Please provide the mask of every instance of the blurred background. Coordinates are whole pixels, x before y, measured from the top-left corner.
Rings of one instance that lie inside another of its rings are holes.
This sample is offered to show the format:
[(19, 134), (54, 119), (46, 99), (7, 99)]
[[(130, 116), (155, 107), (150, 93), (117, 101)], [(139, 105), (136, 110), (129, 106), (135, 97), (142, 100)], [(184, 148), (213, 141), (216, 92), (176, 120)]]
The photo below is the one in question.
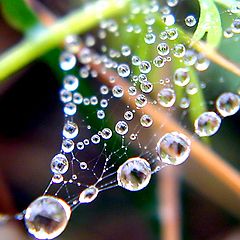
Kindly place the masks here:
[[(191, 158), (183, 167), (165, 169), (153, 177), (150, 185), (141, 192), (132, 193), (119, 188), (110, 190), (100, 194), (94, 202), (88, 205), (82, 205), (75, 210), (66, 230), (57, 239), (76, 239), (112, 240), (129, 239), (148, 240), (163, 239), (165, 218), (175, 218), (174, 223), (179, 225), (181, 229), (178, 239), (234, 240), (240, 239), (240, 226), (239, 222), (240, 212), (239, 205), (234, 212), (235, 203), (240, 201), (233, 196), (226, 187), (221, 185), (210, 173), (205, 171), (195, 163), (191, 165)], [(35, 199), (43, 193), (47, 186), (51, 177), (49, 164), (51, 159), (59, 150), (62, 140), (61, 134), (64, 118), (61, 104), (59, 100), (59, 91), (61, 87), (61, 78), (58, 72), (58, 63), (59, 49), (54, 49), (46, 55), (26, 67), (0, 83), (0, 190), (0, 214), (14, 214), (23, 210)], [(239, 169), (239, 149), (240, 117), (239, 113), (232, 117), (225, 119), (220, 130), (211, 140), (211, 147), (237, 170)], [(240, 78), (211, 63), (210, 69), (198, 76), (207, 84), (204, 93), (207, 106), (211, 106), (218, 95), (225, 91), (233, 91), (240, 90)], [(0, 52), (2, 53), (16, 44), (24, 37), (21, 31), (14, 29), (0, 12)], [(53, 1), (43, 0), (39, 2), (60, 18), (70, 13), (73, 9), (80, 8), (84, 1), (78, 0)], [(24, 225), (20, 222), (12, 222), (0, 225), (0, 240), (28, 239)], [(239, 63), (239, 36), (231, 39), (223, 39), (220, 46), (220, 52), (233, 61)], [(199, 13), (199, 7), (196, 1), (181, 0), (178, 6), (173, 11), (179, 21), (185, 17), (187, 13), (194, 12), (197, 17)], [(231, 21), (229, 16), (224, 9), (220, 9), (223, 25), (228, 25)], [(173, 195), (167, 194), (165, 198), (162, 194), (167, 192), (169, 188), (173, 189)], [(177, 208), (169, 212), (168, 202)], [(223, 197), (225, 201), (216, 201)], [(178, 120), (184, 125), (183, 120)]]

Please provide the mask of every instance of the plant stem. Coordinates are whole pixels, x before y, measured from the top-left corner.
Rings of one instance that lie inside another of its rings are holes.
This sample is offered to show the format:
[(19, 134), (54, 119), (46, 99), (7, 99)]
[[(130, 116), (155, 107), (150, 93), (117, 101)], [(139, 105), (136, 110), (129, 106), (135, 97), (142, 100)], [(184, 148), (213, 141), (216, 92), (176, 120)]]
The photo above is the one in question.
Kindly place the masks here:
[(130, 0), (123, 0), (119, 1), (115, 0), (101, 1), (97, 1), (97, 2), (75, 11), (70, 14), (57, 22), (48, 28), (40, 27), (33, 34), (28, 36), (21, 42), (0, 56), (0, 81), (4, 80), (12, 74), (25, 66), (30, 63), (34, 60), (61, 44), (66, 36), (72, 34), (82, 33), (92, 28), (99, 23), (100, 19), (106, 18), (120, 14), (126, 11), (126, 9)]

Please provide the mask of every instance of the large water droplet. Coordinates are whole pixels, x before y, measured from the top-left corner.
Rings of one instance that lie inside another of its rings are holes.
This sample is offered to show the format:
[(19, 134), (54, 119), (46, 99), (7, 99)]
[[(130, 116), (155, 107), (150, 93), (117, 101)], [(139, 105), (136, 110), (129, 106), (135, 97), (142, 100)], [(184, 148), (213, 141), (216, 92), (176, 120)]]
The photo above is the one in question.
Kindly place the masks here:
[(172, 132), (166, 134), (161, 138), (157, 144), (156, 150), (159, 157), (162, 162), (171, 165), (178, 165), (184, 162), (189, 157), (190, 151), (190, 145), (191, 143), (189, 139), (184, 135), (180, 133), (176, 132)]
[(190, 81), (190, 77), (188, 73), (188, 70), (184, 68), (179, 68), (175, 71), (174, 76), (174, 83), (177, 85), (182, 87), (187, 85)]
[(146, 187), (148, 184), (151, 178), (151, 171), (150, 164), (144, 159), (139, 157), (135, 157), (129, 159), (118, 168), (117, 175), (118, 185), (128, 190), (133, 191), (138, 191)]
[(25, 221), (25, 224), (27, 228), (28, 232), (38, 239), (52, 239), (58, 236), (63, 232), (66, 227), (71, 214), (71, 208), (67, 203), (60, 199), (55, 197), (49, 196), (41, 196), (31, 203), (27, 209), (24, 217)]
[(215, 134), (218, 130), (220, 127), (221, 122), (221, 118), (214, 112), (204, 112), (196, 119), (194, 123), (195, 129), (196, 134), (197, 134), (201, 137), (207, 136), (211, 136)]
[(224, 93), (219, 96), (216, 101), (216, 107), (219, 113), (224, 117), (230, 116), (233, 115), (238, 112), (238, 111), (240, 107), (240, 100), (239, 96), (230, 92), (226, 92), (228, 93)]

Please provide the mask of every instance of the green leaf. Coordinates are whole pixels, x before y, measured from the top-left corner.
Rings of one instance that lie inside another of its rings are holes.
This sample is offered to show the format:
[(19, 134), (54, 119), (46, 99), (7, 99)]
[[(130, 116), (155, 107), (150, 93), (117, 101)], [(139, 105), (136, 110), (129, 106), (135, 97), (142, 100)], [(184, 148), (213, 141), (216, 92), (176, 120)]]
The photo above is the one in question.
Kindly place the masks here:
[(30, 29), (31, 29), (39, 23), (37, 18), (34, 14), (32, 10), (29, 8), (24, 0), (16, 0), (12, 1), (6, 0), (2, 0), (1, 2), (3, 14), (8, 23), (17, 30), (25, 32)]
[(222, 31), (221, 20), (219, 12), (215, 4), (212, 0), (199, 0), (200, 8), (200, 17), (198, 25), (196, 30), (193, 36), (192, 41), (193, 44), (198, 41), (204, 37), (205, 33), (207, 33), (207, 43), (213, 47), (217, 47), (219, 44), (221, 40), (222, 36)]

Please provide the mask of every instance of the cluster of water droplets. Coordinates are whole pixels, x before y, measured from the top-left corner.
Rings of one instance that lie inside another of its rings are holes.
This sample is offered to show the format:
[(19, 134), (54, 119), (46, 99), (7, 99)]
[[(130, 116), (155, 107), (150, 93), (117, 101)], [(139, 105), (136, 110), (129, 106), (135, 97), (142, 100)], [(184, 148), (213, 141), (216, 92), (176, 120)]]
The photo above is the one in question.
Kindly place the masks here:
[[(148, 7), (135, 5), (131, 12), (131, 17), (124, 17), (120, 23), (112, 19), (102, 20), (96, 35), (89, 34), (80, 39), (76, 36), (68, 36), (65, 41), (65, 49), (60, 57), (60, 68), (64, 71), (63, 86), (60, 92), (60, 99), (63, 105), (63, 110), (65, 118), (62, 134), (62, 142), (61, 149), (52, 159), (50, 166), (53, 176), (44, 196), (40, 197), (30, 204), (26, 211), (25, 222), (29, 232), (39, 239), (51, 239), (59, 235), (66, 226), (72, 211), (77, 205), (93, 202), (101, 191), (114, 187), (119, 186), (130, 191), (138, 191), (146, 187), (150, 181), (152, 174), (160, 171), (163, 167), (182, 164), (188, 159), (191, 149), (191, 135), (174, 131), (161, 135), (154, 133), (158, 128), (155, 117), (148, 110), (149, 106), (154, 105), (167, 113), (173, 110), (179, 105), (182, 110), (188, 109), (191, 104), (190, 96), (196, 94), (201, 86), (192, 81), (191, 68), (201, 72), (208, 69), (210, 62), (204, 55), (198, 53), (181, 41), (178, 30), (174, 25), (176, 19), (170, 10), (179, 4), (179, 0), (167, 0), (167, 6), (161, 7), (153, 0)], [(240, 100), (238, 94), (227, 92), (217, 97), (215, 110), (202, 113), (194, 122), (195, 133), (201, 137), (214, 135), (220, 127), (222, 118), (233, 115), (239, 110)], [(118, 49), (110, 48), (101, 43), (108, 37), (117, 38), (121, 36), (120, 26), (124, 26), (126, 34), (134, 34), (140, 38), (146, 48), (152, 47), (152, 59), (142, 57), (135, 52), (132, 46), (124, 44)], [(86, 94), (81, 87), (85, 79), (97, 79), (103, 76), (108, 79), (106, 85), (100, 84), (95, 95)], [(72, 184), (77, 188), (69, 201), (47, 195), (54, 184), (60, 186), (55, 195), (59, 196), (62, 189)], [(160, 71), (164, 68), (173, 67), (173, 73), (168, 77), (161, 79), (159, 75), (154, 75), (154, 71)], [(183, 21), (186, 27), (192, 28), (198, 23), (194, 15), (187, 15)], [(97, 148), (101, 149), (100, 153), (88, 161), (83, 151)], [(155, 30), (156, 16), (160, 12), (165, 28), (159, 32)], [(141, 143), (140, 135), (147, 129), (153, 132), (152, 137), (145, 143)], [(140, 154), (135, 156), (129, 156), (127, 152), (132, 144), (139, 147)], [(140, 14), (144, 14), (144, 28), (131, 20)], [(93, 109), (80, 121), (79, 113), (84, 109)], [(81, 179), (81, 175), (90, 175), (95, 179), (88, 183)], [(182, 89), (187, 93), (178, 100), (177, 88)], [(100, 123), (97, 128), (87, 123), (90, 118)], [(112, 148), (110, 141), (116, 142), (120, 139), (118, 147)], [(179, 61), (181, 67), (174, 68), (172, 62)], [(129, 85), (122, 84), (117, 78), (127, 81)], [(237, 20), (233, 24), (235, 29), (239, 28)], [(127, 98), (132, 104), (122, 104)], [(109, 117), (109, 112), (115, 113), (116, 117)], [(77, 69), (78, 75), (72, 73), (72, 69)], [(146, 33), (140, 35), (146, 27)], [(111, 124), (106, 126), (110, 119)], [(100, 174), (96, 172), (100, 168)], [(108, 74), (113, 71), (114, 75)]]

